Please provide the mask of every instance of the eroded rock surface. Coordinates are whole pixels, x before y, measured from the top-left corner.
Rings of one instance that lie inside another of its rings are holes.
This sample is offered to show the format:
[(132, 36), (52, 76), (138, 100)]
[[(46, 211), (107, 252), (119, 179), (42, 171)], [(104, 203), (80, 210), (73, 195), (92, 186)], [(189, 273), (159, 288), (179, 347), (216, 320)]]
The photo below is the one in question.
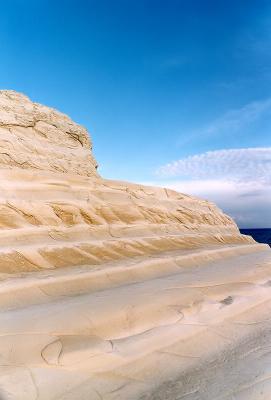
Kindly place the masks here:
[(234, 222), (211, 203), (169, 190), (103, 179), (98, 175), (87, 131), (59, 112), (32, 102), (26, 96), (10, 91), (0, 91), (0, 279), (0, 400), (112, 400), (153, 399), (218, 400), (269, 399), (271, 391), (269, 380), (271, 365), (269, 332), (271, 327), (269, 320), (271, 305), (271, 253), (269, 247), (255, 242), (252, 238), (240, 234)]
[(24, 169), (49, 171), (66, 173), (69, 172), (86, 176), (97, 176), (96, 167), (97, 165), (91, 153), (91, 145), (89, 137), (86, 130), (75, 123), (65, 115), (55, 110), (30, 101), (26, 96), (12, 91), (0, 91), (0, 133), (1, 137), (0, 146), (0, 164), (1, 168), (10, 169), (17, 167)]

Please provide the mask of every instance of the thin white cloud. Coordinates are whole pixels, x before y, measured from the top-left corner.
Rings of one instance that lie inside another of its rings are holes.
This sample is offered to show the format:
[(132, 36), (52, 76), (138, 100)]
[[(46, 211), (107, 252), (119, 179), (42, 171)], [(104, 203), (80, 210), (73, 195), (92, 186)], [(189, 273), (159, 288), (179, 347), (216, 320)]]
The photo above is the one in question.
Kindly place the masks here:
[(219, 132), (230, 129), (235, 131), (260, 118), (264, 114), (271, 113), (271, 97), (261, 101), (255, 101), (248, 104), (238, 109), (234, 109), (227, 112), (221, 117), (217, 119), (212, 123), (205, 129), (206, 133), (215, 134), (213, 133)]
[(228, 111), (220, 117), (214, 120), (205, 126), (198, 130), (193, 131), (186, 135), (181, 137), (178, 143), (179, 145), (184, 144), (191, 141), (197, 138), (205, 138), (214, 137), (219, 135), (223, 135), (232, 136), (238, 133), (241, 137), (246, 127), (249, 128), (252, 124), (262, 120), (261, 119), (270, 117), (271, 113), (271, 97), (263, 100), (255, 101), (247, 104), (242, 107), (234, 109)]
[(168, 164), (159, 168), (157, 174), (159, 180), (151, 183), (159, 186), (168, 187), (181, 192), (186, 193), (210, 200), (214, 202), (228, 214), (233, 217), (240, 227), (271, 227), (271, 147), (264, 148), (253, 148), (235, 149), (212, 151), (188, 157)]
[(209, 179), (211, 178), (216, 179), (220, 178), (244, 182), (251, 181), (271, 182), (271, 147), (265, 147), (261, 148), (252, 148), (228, 149), (213, 151), (187, 157), (170, 163), (161, 167), (157, 171), (157, 175), (161, 177), (188, 177), (194, 179), (200, 179), (198, 178)]

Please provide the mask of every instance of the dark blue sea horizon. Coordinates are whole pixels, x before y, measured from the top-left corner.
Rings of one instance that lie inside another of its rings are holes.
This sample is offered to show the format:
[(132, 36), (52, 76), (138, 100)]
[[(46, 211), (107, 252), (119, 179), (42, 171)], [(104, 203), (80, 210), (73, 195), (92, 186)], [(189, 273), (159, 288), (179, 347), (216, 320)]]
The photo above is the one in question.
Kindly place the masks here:
[(263, 228), (261, 229), (240, 229), (240, 232), (245, 235), (249, 235), (253, 237), (257, 242), (262, 243), (267, 243), (271, 248), (271, 228)]

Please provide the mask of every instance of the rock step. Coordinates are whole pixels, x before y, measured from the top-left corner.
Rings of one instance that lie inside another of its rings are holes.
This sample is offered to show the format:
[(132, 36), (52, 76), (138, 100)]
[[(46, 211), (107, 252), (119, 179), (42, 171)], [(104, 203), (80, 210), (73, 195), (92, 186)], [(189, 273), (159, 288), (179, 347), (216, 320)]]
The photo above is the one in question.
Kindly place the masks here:
[(250, 243), (256, 242), (249, 236), (237, 234), (235, 230), (228, 229), (221, 227), (218, 234), (217, 229), (213, 230), (209, 225), (203, 226), (201, 230), (193, 230), (193, 226), (188, 229), (178, 224), (105, 224), (98, 226), (88, 226), (85, 224), (79, 224), (75, 226), (65, 227), (42, 226), (44, 227), (31, 227), (11, 229), (2, 229), (0, 237), (0, 249), (6, 247), (22, 246), (24, 245), (29, 246), (30, 241), (33, 245), (39, 244), (71, 243), (81, 241), (105, 240), (109, 239), (151, 237), (176, 235), (188, 238), (197, 235), (200, 237), (214, 237), (218, 240), (223, 241), (223, 237), (233, 237), (235, 241)]
[[(67, 368), (72, 372), (78, 368), (86, 373), (102, 373), (144, 357), (152, 352), (161, 350), (177, 341), (199, 333), (208, 326), (233, 317), (271, 299), (271, 287), (268, 279), (271, 263), (271, 252), (263, 251), (220, 260), (206, 264), (204, 268), (196, 267), (185, 269), (175, 274), (74, 297), (67, 296), (52, 302), (31, 306), (21, 309), (2, 311), (0, 315), (1, 335), (0, 353), (2, 365), (19, 365), (27, 363), (29, 368)], [(14, 341), (14, 336), (20, 336), (21, 340)]]
[(113, 238), (105, 240), (93, 240), (68, 242), (64, 240), (57, 240), (55, 244), (38, 243), (29, 245), (7, 246), (0, 247), (0, 273), (5, 274), (36, 271), (41, 269), (60, 268), (84, 265), (95, 265), (110, 261), (117, 260), (139, 256), (146, 256), (164, 251), (184, 249), (182, 250), (195, 249), (210, 245), (247, 243), (245, 239), (241, 236), (227, 235), (201, 235), (197, 234), (183, 235), (168, 235), (164, 234), (159, 236), (145, 236), (126, 238)]
[(263, 254), (267, 251), (269, 253), (268, 245), (254, 243), (254, 245), (244, 245), (214, 246), (207, 249), (166, 251), (148, 257), (140, 256), (128, 259), (105, 263), (98, 266), (87, 265), (79, 267), (74, 267), (57, 270), (27, 273), (23, 276), (20, 274), (15, 274), (11, 277), (4, 279), (0, 284), (0, 309), (13, 308), (20, 308), (32, 304), (38, 304), (55, 301), (65, 296), (73, 296), (100, 291), (107, 289), (150, 280), (161, 277), (177, 274), (183, 269), (198, 267), (203, 267), (207, 264), (223, 259), (259, 252)]

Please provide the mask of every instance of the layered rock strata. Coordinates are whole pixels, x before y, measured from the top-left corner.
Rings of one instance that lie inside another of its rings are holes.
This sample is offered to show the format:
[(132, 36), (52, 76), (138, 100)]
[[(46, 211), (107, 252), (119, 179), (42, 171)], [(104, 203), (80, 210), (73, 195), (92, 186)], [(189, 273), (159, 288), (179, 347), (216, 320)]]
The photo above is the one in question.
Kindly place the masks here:
[(97, 172), (97, 164), (91, 152), (91, 144), (86, 130), (55, 110), (31, 102), (26, 96), (10, 91), (0, 91), (0, 298), (0, 400), (50, 400), (183, 399), (187, 400), (222, 399), (270, 399), (269, 372), (270, 366), (268, 331), (271, 326), (268, 315), (271, 307), (270, 269), (271, 265), (271, 251), (268, 247), (240, 234), (234, 222), (211, 203), (165, 189), (102, 179)]

